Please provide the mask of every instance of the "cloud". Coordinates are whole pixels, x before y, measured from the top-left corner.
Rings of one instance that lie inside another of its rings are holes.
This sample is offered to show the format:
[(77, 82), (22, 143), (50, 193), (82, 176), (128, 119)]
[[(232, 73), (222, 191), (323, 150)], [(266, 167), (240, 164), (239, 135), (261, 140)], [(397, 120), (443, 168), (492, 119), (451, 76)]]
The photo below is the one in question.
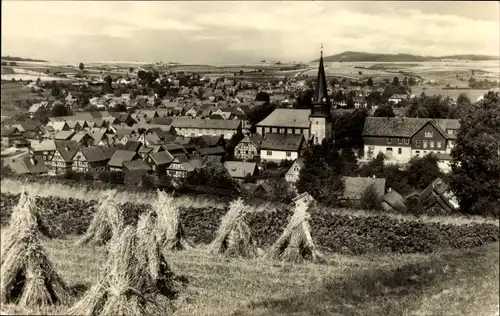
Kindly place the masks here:
[(240, 2), (213, 1), (159, 2), (120, 1), (113, 2), (71, 1), (65, 2), (7, 1), (2, 4), (2, 53), (7, 54), (74, 62), (116, 59), (217, 63), (234, 62), (254, 62), (263, 59), (301, 60), (308, 61), (317, 57), (321, 42), (325, 45), (325, 54), (333, 54), (348, 50), (385, 53), (409, 53), (427, 55), (440, 55), (474, 53), (499, 55), (499, 5), (495, 2), (476, 3), (462, 2), (449, 3), (439, 2), (278, 2), (274, 1)]

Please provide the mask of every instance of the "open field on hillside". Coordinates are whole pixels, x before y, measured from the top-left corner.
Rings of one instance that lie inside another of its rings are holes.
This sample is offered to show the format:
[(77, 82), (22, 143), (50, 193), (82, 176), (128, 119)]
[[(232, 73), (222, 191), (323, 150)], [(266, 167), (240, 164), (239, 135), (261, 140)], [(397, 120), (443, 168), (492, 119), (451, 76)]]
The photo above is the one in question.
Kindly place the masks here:
[[(177, 310), (173, 315), (244, 315), (248, 316), (267, 315), (449, 315), (467, 315), (490, 316), (499, 310), (498, 287), (499, 267), (498, 242), (469, 250), (443, 251), (430, 255), (415, 254), (409, 255), (390, 254), (363, 256), (328, 254), (326, 264), (291, 264), (268, 260), (261, 257), (254, 259), (222, 258), (209, 256), (204, 248), (198, 247), (187, 251), (167, 253), (167, 257), (175, 273), (188, 277), (189, 283), (176, 303)], [(105, 247), (75, 246), (76, 237), (46, 240), (43, 243), (56, 270), (71, 288), (79, 290), (80, 295), (98, 280), (100, 271), (105, 259)], [(2, 312), (25, 314), (64, 315), (70, 304), (34, 310), (20, 310), (14, 305), (0, 306)], [(2, 229), (3, 236), (8, 229)]]
[(5, 82), (1, 84), (1, 106), (2, 116), (11, 116), (17, 113), (23, 113), (28, 111), (28, 107), (19, 106), (19, 102), (24, 102), (28, 99), (41, 99), (46, 97), (50, 92), (50, 91), (41, 92), (43, 96), (39, 96), (38, 93), (34, 93), (28, 88), (18, 83), (10, 82)]
[[(445, 97), (447, 96), (456, 100), (461, 93), (465, 93), (473, 103), (480, 97), (487, 93), (490, 90), (472, 89), (443, 89), (440, 87), (425, 85), (421, 86), (416, 86), (412, 87), (412, 94), (418, 96), (423, 92), (427, 95), (441, 95)], [(498, 89), (491, 89), (494, 91), (498, 91)]]
[[(350, 62), (338, 63), (340, 62), (325, 63), (325, 71), (327, 76), (335, 76), (344, 77), (350, 79), (356, 79), (365, 80), (370, 77), (377, 79), (391, 79), (395, 76), (405, 76), (399, 72), (411, 73), (420, 76), (426, 80), (433, 80), (443, 86), (450, 83), (450, 86), (462, 86), (467, 85), (467, 80), (472, 73), (471, 70), (475, 71), (474, 76), (479, 80), (486, 79), (498, 81), (500, 74), (500, 66), (498, 61), (491, 61), (467, 62), (461, 61), (457, 62), (451, 61), (445, 62), (430, 62), (408, 63), (398, 63)], [(317, 67), (304, 73), (310, 76), (314, 75)], [(459, 81), (457, 75), (465, 79), (465, 81)], [(311, 65), (317, 65), (317, 63), (311, 63)], [(362, 67), (362, 69), (354, 67)]]

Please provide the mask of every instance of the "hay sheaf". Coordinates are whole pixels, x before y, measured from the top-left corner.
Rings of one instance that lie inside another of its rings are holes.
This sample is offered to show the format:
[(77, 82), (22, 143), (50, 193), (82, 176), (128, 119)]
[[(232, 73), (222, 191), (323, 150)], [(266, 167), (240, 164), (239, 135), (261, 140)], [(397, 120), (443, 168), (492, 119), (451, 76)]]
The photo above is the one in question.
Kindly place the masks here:
[(229, 211), (225, 214), (217, 231), (216, 237), (208, 247), (209, 253), (213, 255), (226, 254), (224, 255), (232, 256), (253, 257), (257, 255), (257, 250), (250, 229), (244, 220), (248, 208), (244, 205), (243, 200), (240, 198), (231, 202), (229, 206)]
[(44, 249), (41, 244), (38, 228), (38, 221), (34, 212), (35, 205), (32, 197), (25, 192), (21, 196), (19, 202), (12, 215), (10, 230), (2, 244), (2, 254), (0, 262), (1, 270), (0, 302), (4, 304), (9, 303), (16, 303), (22, 307), (41, 307), (58, 303), (66, 303), (70, 297), (68, 288), (65, 283), (56, 272), (52, 264), (48, 259)]
[(164, 255), (160, 249), (156, 235), (152, 233), (150, 228), (154, 221), (152, 215), (148, 213), (141, 216), (137, 228), (128, 226), (120, 232), (115, 232), (109, 244), (109, 249), (107, 261), (100, 282), (96, 284), (85, 294), (83, 298), (67, 311), (67, 315), (164, 315), (173, 310), (174, 306), (172, 300), (176, 298), (182, 285), (180, 280), (171, 270)]
[(156, 216), (156, 220), (151, 227), (154, 227), (154, 232), (161, 248), (168, 250), (183, 250), (192, 248), (192, 244), (186, 240), (183, 226), (180, 220), (180, 215), (178, 207), (174, 202), (174, 198), (170, 195), (163, 191), (157, 190), (157, 199), (152, 206)]
[(300, 204), (296, 206), (293, 215), (282, 234), (269, 250), (268, 257), (279, 260), (295, 262), (301, 262), (305, 260), (309, 260), (317, 262), (324, 262), (325, 258), (321, 252), (316, 247), (311, 236), (309, 221), (311, 216), (307, 213), (307, 204)]
[(99, 245), (103, 245), (111, 239), (113, 233), (121, 230), (124, 225), (124, 220), (122, 212), (114, 200), (114, 194), (110, 192), (108, 195), (100, 199), (96, 212), (85, 234), (77, 243), (79, 245), (84, 244)]

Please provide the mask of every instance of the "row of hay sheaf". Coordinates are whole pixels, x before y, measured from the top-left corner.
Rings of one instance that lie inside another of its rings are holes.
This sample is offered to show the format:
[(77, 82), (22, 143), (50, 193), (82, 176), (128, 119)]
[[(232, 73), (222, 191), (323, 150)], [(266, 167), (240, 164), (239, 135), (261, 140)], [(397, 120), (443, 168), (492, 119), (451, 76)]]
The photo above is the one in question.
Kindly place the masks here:
[[(356, 254), (376, 252), (399, 252), (404, 253), (431, 252), (442, 247), (465, 248), (499, 240), (499, 227), (491, 224), (481, 223), (462, 225), (453, 225), (396, 219), (382, 214), (362, 217), (328, 212), (323, 209), (311, 209), (311, 234), (320, 250)], [(85, 233), (91, 221), (97, 205), (97, 201), (86, 202), (81, 200), (50, 197), (36, 197), (37, 205), (44, 209), (52, 236), (81, 235)], [(207, 208), (179, 208), (180, 218), (186, 238), (195, 244), (210, 244), (214, 239), (221, 219), (228, 209), (205, 207)], [(247, 213), (246, 220), (257, 245), (261, 247), (269, 247), (280, 237), (292, 214), (290, 209), (271, 209)], [(135, 224), (141, 214), (151, 209), (150, 205), (126, 203), (118, 205), (123, 209), (125, 224)], [(6, 225), (13, 205), (17, 204), (18, 196), (1, 194), (1, 215), (2, 225)]]

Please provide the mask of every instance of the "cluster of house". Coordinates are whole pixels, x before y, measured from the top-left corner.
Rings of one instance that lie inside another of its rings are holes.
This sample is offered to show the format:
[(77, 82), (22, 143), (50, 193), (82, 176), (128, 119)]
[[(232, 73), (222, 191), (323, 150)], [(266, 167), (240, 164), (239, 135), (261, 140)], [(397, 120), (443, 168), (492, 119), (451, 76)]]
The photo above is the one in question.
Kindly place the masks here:
[[(256, 125), (256, 133), (249, 134), (247, 117), (252, 105), (242, 104), (224, 107), (208, 103), (193, 105), (183, 111), (183, 116), (173, 116), (177, 102), (166, 102), (172, 106), (148, 110), (140, 109), (133, 113), (100, 111), (88, 112), (75, 112), (73, 116), (51, 117), (46, 126), (35, 120), (2, 124), (2, 147), (29, 147), (29, 155), (7, 160), (12, 169), (18, 173), (46, 174), (57, 175), (70, 172), (87, 173), (106, 171), (122, 172), (126, 174), (151, 174), (161, 178), (167, 175), (171, 178), (187, 178), (198, 169), (216, 165), (223, 166), (232, 178), (242, 183), (248, 177), (258, 177), (260, 172), (257, 162), (280, 162), (284, 160), (294, 161), (288, 169), (279, 169), (278, 176), (293, 184), (297, 182), (304, 164), (302, 153), (309, 144), (320, 144), (323, 140), (335, 141), (332, 129), (331, 105), (329, 101), (323, 62), (321, 57), (313, 103), (310, 109), (278, 108)], [(459, 125), (458, 120), (441, 120), (418, 118), (389, 118), (367, 117), (363, 131), (364, 156), (360, 157), (363, 162), (372, 159), (379, 153), (384, 153), (388, 162), (403, 164), (409, 161), (411, 157), (434, 153), (438, 155), (440, 167), (445, 171), (449, 171), (450, 153)], [(385, 192), (385, 179), (359, 178), (345, 177), (346, 188), (344, 198), (351, 201), (359, 200), (362, 192), (369, 185), (373, 184), (386, 206), (401, 207), (401, 200), (395, 191)], [(234, 155), (239, 161), (226, 161), (227, 142), (236, 134), (243, 134), (244, 138), (234, 147)], [(260, 190), (271, 190), (262, 179), (258, 182)], [(424, 190), (426, 197), (433, 195)]]

